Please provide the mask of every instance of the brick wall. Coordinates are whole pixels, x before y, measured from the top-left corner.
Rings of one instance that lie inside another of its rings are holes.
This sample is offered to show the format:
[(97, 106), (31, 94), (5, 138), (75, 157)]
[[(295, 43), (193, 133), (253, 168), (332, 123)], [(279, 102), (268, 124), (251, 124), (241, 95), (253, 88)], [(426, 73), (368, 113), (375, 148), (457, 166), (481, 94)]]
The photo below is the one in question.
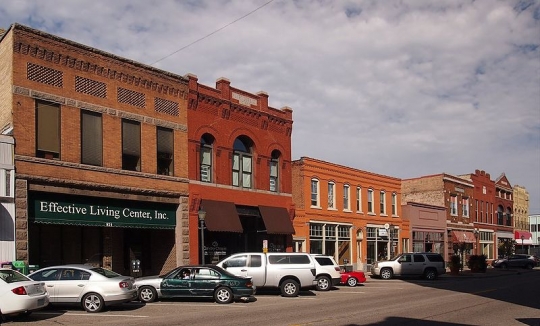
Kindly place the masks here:
[(10, 107), (12, 102), (12, 91), (11, 82), (13, 77), (12, 68), (12, 62), (13, 58), (12, 51), (12, 33), (7, 33), (0, 42), (0, 76), (2, 76), (0, 79), (0, 129), (1, 129), (12, 121), (11, 111)]

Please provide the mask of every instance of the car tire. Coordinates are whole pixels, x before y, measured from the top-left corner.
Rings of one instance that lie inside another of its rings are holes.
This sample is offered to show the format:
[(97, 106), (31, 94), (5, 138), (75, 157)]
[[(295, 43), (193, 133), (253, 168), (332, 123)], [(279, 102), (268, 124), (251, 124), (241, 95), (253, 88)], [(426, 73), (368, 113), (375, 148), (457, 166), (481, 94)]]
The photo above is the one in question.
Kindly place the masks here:
[(95, 293), (88, 293), (82, 297), (82, 305), (85, 310), (90, 313), (95, 313), (100, 312), (103, 310), (104, 306), (104, 301), (103, 299), (99, 294)]
[(383, 279), (387, 280), (392, 278), (393, 276), (393, 271), (389, 268), (383, 268), (382, 270), (381, 268), (380, 275), (381, 279)]
[(157, 298), (157, 292), (153, 287), (149, 286), (143, 286), (139, 291), (138, 297), (141, 302), (148, 303), (154, 302)]
[(227, 287), (220, 287), (215, 290), (214, 295), (214, 299), (216, 303), (223, 304), (227, 304), (232, 302), (234, 297), (231, 289)]
[(354, 277), (350, 277), (347, 281), (347, 285), (351, 287), (356, 287), (357, 283), (358, 285), (358, 280)]
[(500, 268), (503, 269), (507, 269), (507, 264), (506, 263), (502, 263), (501, 265), (500, 263)]
[(525, 268), (528, 269), (533, 269), (534, 268), (533, 264), (527, 264)]
[(316, 288), (319, 291), (329, 291), (331, 287), (331, 281), (329, 277), (325, 276), (320, 276), (315, 280), (317, 281)]
[(437, 273), (434, 269), (430, 268), (429, 268), (425, 270), (424, 275), (423, 275), (425, 279), (430, 280), (435, 280), (437, 277)]
[(286, 279), (281, 283), (280, 288), (281, 293), (283, 297), (294, 297), (298, 296), (300, 289), (299, 283), (294, 280), (290, 279)]

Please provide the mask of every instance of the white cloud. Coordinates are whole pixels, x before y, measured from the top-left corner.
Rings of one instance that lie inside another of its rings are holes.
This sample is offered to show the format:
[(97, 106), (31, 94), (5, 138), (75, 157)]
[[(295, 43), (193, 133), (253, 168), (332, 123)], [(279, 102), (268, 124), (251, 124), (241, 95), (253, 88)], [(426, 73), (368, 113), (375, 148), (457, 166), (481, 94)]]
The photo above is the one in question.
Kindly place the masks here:
[(262, 89), (269, 94), (272, 107), (290, 106), (294, 109), (293, 158), (309, 156), (382, 174), (404, 178), (444, 172), (455, 174), (473, 173), (475, 169), (485, 170), (495, 178), (504, 172), (511, 183), (526, 187), (530, 194), (531, 213), (540, 213), (540, 16), (540, 3), (533, 1), (467, 1), (463, 0), (415, 1), (274, 1), (231, 25), (226, 25), (265, 4), (268, 0), (196, 1), (116, 1), (94, 0), (91, 7), (82, 1), (54, 1), (6, 0), (0, 8), (0, 24), (5, 28), (14, 21), (150, 65), (163, 58), (155, 66), (178, 74), (195, 73), (203, 84), (213, 85), (218, 77), (227, 77), (234, 86), (254, 93)]

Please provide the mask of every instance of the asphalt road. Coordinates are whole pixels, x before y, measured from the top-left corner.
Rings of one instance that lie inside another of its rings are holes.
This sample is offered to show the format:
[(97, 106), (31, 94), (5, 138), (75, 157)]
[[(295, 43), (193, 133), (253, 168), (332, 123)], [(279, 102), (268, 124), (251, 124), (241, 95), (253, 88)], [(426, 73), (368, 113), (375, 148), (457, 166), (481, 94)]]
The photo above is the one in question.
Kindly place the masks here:
[(298, 298), (282, 298), (278, 292), (259, 291), (254, 302), (220, 305), (207, 300), (167, 300), (145, 305), (135, 302), (112, 308), (102, 313), (90, 314), (80, 309), (57, 307), (35, 312), (31, 316), (14, 318), (4, 321), (5, 325), (144, 325), (270, 325), (308, 325), (312, 326), (333, 325), (473, 325), (540, 325), (540, 270), (504, 273), (491, 277), (443, 277), (435, 281), (412, 279), (386, 281), (368, 278), (367, 282), (354, 288), (340, 286), (328, 292), (302, 291)]

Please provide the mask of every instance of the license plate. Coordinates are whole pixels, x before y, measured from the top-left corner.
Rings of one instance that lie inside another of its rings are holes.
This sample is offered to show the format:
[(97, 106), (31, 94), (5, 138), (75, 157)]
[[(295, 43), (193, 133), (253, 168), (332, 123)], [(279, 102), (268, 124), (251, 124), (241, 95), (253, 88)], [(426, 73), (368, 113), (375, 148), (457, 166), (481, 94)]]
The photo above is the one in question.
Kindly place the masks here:
[(38, 299), (37, 305), (39, 306), (43, 306), (45, 303), (45, 299)]

